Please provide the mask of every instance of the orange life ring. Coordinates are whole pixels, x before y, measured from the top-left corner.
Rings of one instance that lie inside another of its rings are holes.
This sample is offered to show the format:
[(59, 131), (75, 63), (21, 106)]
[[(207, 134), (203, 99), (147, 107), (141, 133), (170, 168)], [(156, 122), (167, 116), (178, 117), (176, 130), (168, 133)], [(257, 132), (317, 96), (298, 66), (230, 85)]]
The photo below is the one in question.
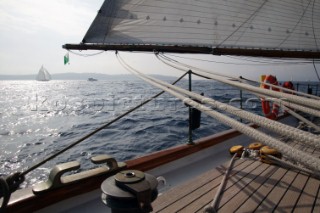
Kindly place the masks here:
[[(287, 89), (294, 90), (295, 90), (293, 83), (291, 81), (287, 81), (283, 83), (282, 86), (283, 87)], [(286, 91), (282, 91), (285, 93), (291, 94), (295, 94), (292, 92)], [(284, 112), (286, 115), (288, 113), (286, 109)]]
[[(276, 120), (278, 116), (279, 110), (279, 105), (275, 103), (273, 103), (272, 109), (271, 111), (270, 103), (269, 101), (263, 98), (261, 100), (262, 104), (262, 108), (263, 112), (267, 118), (274, 120)], [(269, 75), (265, 77), (262, 84), (261, 85), (262, 88), (266, 89), (270, 89), (270, 86), (263, 83), (266, 83), (278, 86), (277, 78), (275, 76)], [(280, 91), (279, 89), (271, 86), (271, 89), (274, 91)]]
[[(291, 81), (287, 81), (283, 83), (282, 87), (287, 88), (285, 89), (295, 90), (293, 83)], [(286, 91), (284, 91), (282, 92), (289, 93), (293, 94), (293, 93)]]

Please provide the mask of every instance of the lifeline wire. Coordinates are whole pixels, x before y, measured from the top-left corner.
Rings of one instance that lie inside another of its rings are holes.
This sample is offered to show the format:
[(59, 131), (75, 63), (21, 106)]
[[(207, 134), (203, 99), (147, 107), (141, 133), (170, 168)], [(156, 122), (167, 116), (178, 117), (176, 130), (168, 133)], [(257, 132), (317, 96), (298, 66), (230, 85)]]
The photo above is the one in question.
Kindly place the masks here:
[[(106, 124), (98, 128), (92, 132), (86, 135), (85, 136), (69, 145), (65, 148), (46, 158), (40, 162), (29, 168), (20, 174), (23, 176), (42, 165), (50, 160), (51, 160), (61, 154), (66, 151), (85, 140), (102, 130), (108, 127), (115, 122), (119, 120), (132, 112), (136, 110), (144, 105), (148, 103), (152, 100), (163, 94), (164, 93), (163, 91), (151, 97), (142, 103), (132, 108), (126, 112), (117, 117), (110, 121)], [(185, 73), (172, 84), (175, 84), (188, 74), (186, 73)]]

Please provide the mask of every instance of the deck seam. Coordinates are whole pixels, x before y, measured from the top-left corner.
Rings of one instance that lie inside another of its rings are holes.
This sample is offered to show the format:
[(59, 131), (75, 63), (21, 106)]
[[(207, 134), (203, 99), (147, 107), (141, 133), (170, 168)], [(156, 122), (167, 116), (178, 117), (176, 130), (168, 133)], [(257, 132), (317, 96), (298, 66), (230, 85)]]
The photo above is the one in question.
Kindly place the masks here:
[[(202, 184), (191, 191), (188, 193), (192, 193), (198, 190), (198, 188), (204, 187), (204, 186), (209, 184), (213, 182), (217, 179), (221, 177), (223, 174), (222, 172), (215, 177), (211, 177)], [(156, 212), (160, 212), (177, 202), (179, 202), (179, 200), (181, 200), (187, 197), (188, 195), (189, 194), (185, 194), (185, 195), (174, 200), (168, 203), (164, 206), (159, 209), (156, 210)], [(240, 161), (240, 163), (234, 168), (237, 168), (242, 166), (247, 162), (245, 161)], [(216, 168), (212, 169), (210, 173), (215, 170), (219, 172), (218, 168), (224, 166), (225, 165), (222, 165)], [(232, 175), (235, 175), (235, 173), (232, 173)], [(183, 186), (185, 185), (182, 185), (179, 187)], [(170, 192), (169, 190), (168, 192)]]
[(274, 207), (272, 211), (273, 212), (275, 212), (277, 209), (279, 205), (287, 193), (289, 189), (292, 185), (293, 183), (297, 178), (300, 173), (300, 172), (297, 173), (290, 169), (288, 170), (291, 171), (295, 173), (295, 177), (293, 179), (290, 183), (285, 190), (285, 191), (281, 197), (278, 202)]
[[(251, 180), (240, 189), (239, 188), (239, 192), (240, 194), (242, 190), (246, 190), (246, 187), (250, 186), (253, 182), (257, 180), (258, 178), (263, 177), (263, 174), (266, 173), (265, 175), (266, 175), (265, 179), (267, 180), (271, 175), (272, 177), (272, 173), (271, 173), (274, 168), (270, 165), (261, 164), (266, 166), (267, 167), (258, 174)], [(229, 207), (225, 207), (228, 203), (234, 199), (238, 194), (239, 193), (235, 194), (218, 209), (220, 210), (224, 208), (228, 208)], [(237, 207), (240, 208), (240, 206), (243, 205), (246, 200), (244, 200), (241, 204), (241, 205)], [(254, 191), (256, 191), (255, 189)]]
[[(283, 169), (283, 168), (272, 166), (277, 169), (276, 170), (275, 172), (274, 170), (274, 174), (272, 174), (265, 179), (265, 181), (263, 181), (260, 185), (252, 194), (257, 193), (269, 180), (270, 182), (270, 180), (273, 176), (274, 175), (278, 172), (279, 172), (279, 170)], [(276, 184), (274, 184), (267, 194), (262, 198), (265, 198), (270, 193), (279, 182), (282, 178), (282, 177), (286, 175), (287, 171), (286, 169), (284, 172), (277, 181)], [(235, 212), (242, 208), (246, 202), (248, 202), (252, 197), (253, 196), (248, 196), (246, 200), (244, 200), (244, 201), (238, 208)], [(256, 211), (257, 207), (258, 209), (261, 203), (262, 203), (264, 199), (258, 203), (254, 210), (255, 211)]]
[[(198, 197), (192, 202), (189, 204), (196, 202), (196, 200), (200, 200), (201, 198), (205, 196), (212, 191), (215, 191), (217, 188), (221, 183), (221, 181), (217, 183), (218, 184), (208, 189), (206, 193), (202, 193), (202, 195)], [(233, 177), (235, 176), (243, 170), (236, 170), (235, 171), (236, 167), (231, 170), (235, 170), (233, 171), (231, 171), (231, 175), (228, 177)], [(203, 206), (197, 210), (196, 211), (202, 210), (205, 206), (209, 204), (211, 201), (208, 203), (204, 206)], [(178, 212), (184, 209), (185, 208), (187, 207), (185, 206), (183, 206), (183, 207), (177, 210), (177, 212)], [(255, 170), (256, 169), (258, 165), (256, 166), (250, 170), (250, 172)], [(229, 188), (233, 186), (235, 184), (232, 184), (232, 185), (227, 188)], [(248, 165), (248, 167), (252, 165), (252, 163)], [(243, 162), (249, 162), (245, 160), (244, 160)], [(243, 178), (242, 176), (241, 179)], [(213, 197), (212, 198), (213, 200)]]
[[(193, 211), (197, 212), (203, 210), (203, 208), (209, 204), (212, 200), (214, 196), (214, 193), (217, 189), (217, 188), (221, 182), (221, 181), (215, 186), (210, 188), (210, 189), (207, 193), (203, 193), (202, 196), (198, 197), (191, 203), (195, 203), (197, 201), (201, 200), (204, 196), (208, 196), (208, 194), (209, 193), (212, 193), (213, 195), (210, 197), (209, 202), (204, 203), (204, 205), (198, 205), (201, 207), (196, 207), (199, 206), (195, 204), (194, 208), (195, 210)], [(253, 165), (254, 162), (253, 161), (251, 162), (246, 160), (243, 162), (249, 162), (249, 165), (246, 167), (249, 168), (250, 166), (254, 167), (249, 169), (248, 174), (250, 174), (250, 172), (255, 170), (259, 165)], [(234, 177), (239, 173), (243, 171), (244, 170), (236, 170), (234, 174), (231, 176), (229, 177)], [(178, 211), (182, 211), (183, 209), (187, 209), (185, 208), (189, 206), (183, 206), (183, 207), (178, 210)], [(234, 185), (236, 183), (232, 183), (229, 187), (224, 190), (226, 190)], [(242, 176), (241, 179), (245, 177), (246, 176)], [(237, 168), (233, 168), (234, 171)], [(204, 200), (206, 200), (205, 198)]]
[[(245, 175), (240, 177), (241, 178), (235, 181), (231, 182), (231, 186), (230, 184), (227, 188), (225, 188), (222, 194), (222, 197), (223, 195), (226, 191), (232, 187), (238, 182), (241, 180), (242, 180), (247, 177), (247, 176), (251, 174), (251, 172), (256, 170), (260, 165), (258, 163), (256, 166), (249, 171)], [(197, 212), (201, 211), (204, 207), (210, 204), (212, 200), (209, 200), (211, 201), (207, 203), (203, 206), (197, 209), (196, 212)], [(219, 209), (223, 207), (226, 203), (228, 203), (229, 200), (232, 199), (233, 195), (230, 199), (223, 204), (221, 205), (223, 206), (219, 206)], [(251, 165), (257, 162), (255, 161), (249, 160), (247, 161), (252, 161), (252, 164)], [(260, 174), (265, 171), (261, 171), (261, 173), (257, 174), (255, 178)], [(239, 173), (243, 171), (241, 171), (236, 172)], [(230, 179), (228, 179), (228, 182), (230, 182)], [(242, 188), (246, 186), (246, 185), (242, 187)]]
[[(316, 203), (320, 195), (320, 184), (318, 187), (318, 191), (315, 199), (313, 203), (313, 206), (312, 211), (313, 213), (316, 206)], [(319, 203), (319, 205), (320, 205), (320, 204)]]

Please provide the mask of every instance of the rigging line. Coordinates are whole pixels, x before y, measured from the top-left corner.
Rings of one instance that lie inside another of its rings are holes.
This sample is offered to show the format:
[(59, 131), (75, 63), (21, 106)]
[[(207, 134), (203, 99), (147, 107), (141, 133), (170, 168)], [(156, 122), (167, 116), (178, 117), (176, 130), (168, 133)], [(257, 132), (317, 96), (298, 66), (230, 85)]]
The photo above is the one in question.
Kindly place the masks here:
[(277, 47), (279, 48), (282, 44), (288, 40), (288, 39), (296, 29), (298, 25), (301, 21), (303, 17), (304, 17), (306, 12), (308, 9), (310, 5), (312, 0), (310, 0), (307, 6), (304, 10), (302, 14), (299, 19), (295, 25), (292, 30), (292, 32), (288, 32), (288, 34)]
[[(184, 59), (207, 62), (220, 64), (235, 65), (257, 66), (261, 66), (272, 65), (270, 66), (276, 65), (293, 64), (291, 65), (302, 64), (308, 64), (313, 62), (309, 61), (310, 62), (306, 61), (304, 62), (302, 61), (300, 62), (296, 61), (290, 62), (286, 62), (284, 59), (283, 61), (279, 60), (278, 62), (271, 62), (260, 60), (262, 61), (254, 60), (246, 60), (254, 63), (241, 63), (225, 62), (210, 60), (194, 58), (181, 56), (166, 53), (165, 55), (169, 55), (173, 57)], [(230, 58), (240, 60), (235, 57), (225, 56)], [(243, 58), (242, 60), (244, 60)]]
[(89, 54), (83, 54), (77, 53), (73, 51), (68, 49), (67, 51), (75, 55), (77, 55), (83, 57), (89, 57), (98, 55), (104, 53), (102, 52), (106, 52), (103, 50), (97, 53)]
[[(246, 79), (241, 76), (238, 78), (235, 77), (222, 74), (213, 72), (208, 72), (210, 71), (206, 70), (191, 66), (192, 65), (185, 64), (175, 60), (173, 60), (174, 62), (186, 67), (190, 68), (191, 69), (197, 69), (203, 72), (210, 74), (216, 75), (221, 77), (230, 78), (234, 80), (237, 80), (241, 82), (242, 83), (247, 83), (242, 80), (244, 80), (253, 83), (255, 83), (259, 85), (262, 83), (257, 81)], [(272, 87), (277, 88), (283, 91), (288, 91), (286, 92), (298, 94), (302, 96), (309, 97), (315, 99), (320, 99), (320, 97), (293, 90), (288, 89), (280, 86), (274, 85), (267, 83), (263, 83), (265, 84)], [(166, 58), (170, 58), (166, 56)], [(162, 53), (161, 55), (163, 55)]]
[(259, 84), (260, 85), (262, 83), (271, 87), (277, 88), (283, 91), (286, 91), (290, 93), (294, 93), (299, 95), (312, 98), (316, 99), (320, 99), (320, 97), (313, 95), (309, 94), (294, 90), (289, 89), (279, 86), (263, 82), (256, 81), (245, 78), (241, 76), (240, 79), (241, 79), (248, 82), (253, 83)]
[(294, 160), (297, 161), (308, 168), (313, 170), (320, 171), (320, 159), (314, 157), (309, 154), (302, 151), (294, 148), (288, 145), (277, 139), (250, 127), (223, 114), (211, 109), (210, 108), (191, 99), (177, 92), (151, 80), (143, 76), (143, 74), (139, 75), (137, 74), (138, 77), (154, 86), (167, 92), (179, 99), (183, 102), (195, 108), (212, 117), (225, 124), (254, 139), (262, 142), (269, 146), (275, 147), (277, 149), (285, 155)]
[[(103, 125), (92, 132), (86, 135), (75, 142), (74, 142), (63, 149), (48, 157), (21, 173), (21, 176), (23, 176), (47, 162), (49, 161), (78, 144), (92, 136), (102, 130), (108, 127), (112, 124), (131, 113), (143, 106), (164, 93), (164, 91), (161, 92), (149, 98), (143, 102), (117, 117), (107, 123), (108, 124)], [(187, 73), (185, 73), (175, 81), (172, 84), (174, 85), (187, 75)]]
[[(177, 86), (171, 85), (165, 82), (144, 74), (133, 68), (128, 65), (123, 59), (122, 63), (129, 67), (137, 74), (154, 82), (172, 90), (179, 93), (198, 101), (203, 104), (207, 104), (211, 106), (215, 109), (220, 109), (228, 113), (229, 113), (253, 123), (257, 124), (258, 126), (263, 127), (275, 132), (283, 135), (287, 135), (292, 138), (296, 139), (298, 138), (302, 140), (315, 147), (319, 147), (319, 137), (307, 132), (304, 132), (293, 127), (285, 125), (275, 121), (269, 119), (241, 109), (235, 107), (229, 104), (223, 103), (218, 101), (211, 98), (204, 97), (200, 95), (181, 88)], [(282, 103), (278, 104), (282, 106)]]
[(257, 8), (256, 12), (255, 10), (253, 14), (251, 14), (249, 18), (244, 22), (233, 32), (226, 38), (215, 47), (218, 48), (226, 41), (231, 37), (240, 29), (241, 29), (244, 24), (245, 24), (259, 12), (262, 8), (268, 1), (266, 0), (262, 0), (264, 1), (259, 8)]
[(231, 171), (236, 157), (237, 157), (237, 153), (235, 153), (231, 159), (227, 168), (226, 169), (225, 173), (218, 189), (218, 190), (215, 195), (213, 199), (209, 205), (205, 207), (204, 212), (205, 213), (216, 213), (217, 211), (218, 205), (222, 197), (221, 198), (222, 193), (224, 190), (226, 186), (227, 180), (229, 176), (230, 172)]
[(308, 120), (299, 114), (295, 112), (289, 108), (284, 105), (282, 107), (290, 114), (296, 118), (303, 122), (317, 131), (319, 131), (320, 133), (320, 127), (315, 124), (312, 122)]
[[(122, 59), (120, 55), (117, 55), (118, 59), (122, 66), (124, 66), (130, 72), (136, 75), (146, 81), (145, 79), (148, 79), (147, 82), (151, 81), (158, 85), (161, 85), (173, 91), (177, 92), (181, 94), (199, 101), (200, 103), (204, 104), (208, 104), (216, 109), (221, 109), (226, 112), (247, 120), (260, 126), (271, 130), (284, 135), (288, 135), (293, 138), (297, 139), (298, 138), (302, 140), (315, 147), (319, 147), (319, 138), (311, 133), (301, 131), (294, 128), (266, 118), (237, 108), (210, 98), (207, 98), (173, 85), (171, 85), (165, 82), (144, 74), (131, 66)], [(278, 100), (279, 105), (284, 105), (287, 103), (282, 102)]]
[(313, 60), (313, 64), (314, 70), (315, 72), (319, 82), (320, 82), (320, 77), (317, 69), (314, 61)]
[[(285, 59), (271, 58), (257, 58), (260, 60), (253, 60), (252, 57), (243, 57), (239, 56), (235, 57), (234, 56), (226, 55), (226, 57), (238, 60), (242, 60), (251, 62), (264, 63), (272, 63), (274, 62), (275, 64), (279, 63), (280, 64), (299, 64), (307, 64), (312, 63), (312, 60), (304, 59), (306, 60), (289, 59), (290, 58)], [(320, 60), (318, 59), (314, 59), (318, 61)]]
[(279, 165), (280, 166), (291, 169), (295, 169), (295, 170), (303, 172), (313, 177), (320, 179), (320, 173), (315, 171), (310, 170), (305, 168), (283, 160), (275, 157), (271, 155), (266, 155), (267, 159), (270, 160), (274, 163)]
[[(284, 109), (290, 114), (294, 117), (312, 127), (317, 130), (320, 130), (318, 126), (310, 121), (304, 118), (304, 117), (297, 113), (292, 110), (293, 109), (309, 114), (313, 115), (317, 117), (320, 117), (320, 114), (318, 110), (317, 111), (313, 111), (304, 107), (290, 103), (287, 102), (276, 98), (272, 98), (267, 96), (263, 96), (259, 94), (255, 93), (253, 93), (253, 94), (261, 99), (268, 99), (277, 104)], [(302, 141), (305, 141), (305, 139), (302, 139)], [(299, 136), (295, 137), (298, 138), (299, 138)], [(316, 140), (319, 141), (319, 138)], [(262, 126), (261, 124), (260, 126)]]
[[(197, 68), (187, 64), (185, 64), (170, 58), (162, 54), (158, 54), (160, 55), (156, 55), (158, 59), (169, 66), (170, 66), (177, 69), (182, 70), (186, 70), (182, 68), (177, 68), (177, 67), (173, 65), (168, 63), (165, 61), (163, 60), (168, 60), (168, 61), (176, 63), (189, 69), (199, 69)], [(217, 73), (214, 73), (208, 72), (214, 75), (220, 76), (220, 77), (236, 79), (235, 77), (231, 76), (229, 76)]]
[[(247, 84), (240, 82), (236, 82), (229, 79), (218, 74), (213, 74), (211, 73), (198, 68), (196, 68), (192, 71), (195, 73), (201, 73), (204, 75), (213, 79), (235, 87), (241, 88), (248, 91), (266, 95), (269, 96), (283, 99), (284, 98), (289, 101), (293, 103), (299, 104), (314, 109), (320, 109), (320, 104), (317, 100), (304, 97), (296, 96), (291, 94), (285, 93), (280, 93), (275, 91), (263, 89), (264, 88), (257, 87)], [(192, 66), (188, 66), (191, 67), (192, 69)], [(234, 79), (234, 77), (231, 78)]]
[(187, 70), (184, 68), (178, 67), (174, 65), (170, 64), (162, 59), (161, 60), (161, 56), (159, 54), (155, 54), (157, 58), (158, 59), (165, 64), (171, 67), (184, 72)]

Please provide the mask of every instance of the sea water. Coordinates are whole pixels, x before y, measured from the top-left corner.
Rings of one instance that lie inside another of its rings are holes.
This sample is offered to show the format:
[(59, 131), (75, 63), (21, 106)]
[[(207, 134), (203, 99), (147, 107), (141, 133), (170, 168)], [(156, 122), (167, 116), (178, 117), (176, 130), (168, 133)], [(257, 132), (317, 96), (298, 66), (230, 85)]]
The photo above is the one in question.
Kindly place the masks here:
[[(0, 146), (1, 150), (0, 163), (0, 174), (5, 175), (20, 171), (24, 171), (31, 166), (86, 135), (142, 102), (161, 91), (139, 80), (111, 80), (91, 82), (87, 81), (59, 81), (53, 80), (48, 82), (28, 81), (0, 81)], [(47, 178), (51, 168), (56, 164), (76, 160), (81, 163), (81, 170), (89, 169), (94, 167), (90, 161), (90, 157), (101, 154), (107, 154), (113, 156), (119, 161), (123, 161), (188, 142), (188, 107), (175, 98), (168, 94), (164, 94), (135, 111), (71, 149), (43, 165), (27, 175), (26, 180), (23, 186), (28, 186)], [(229, 103), (240, 108), (240, 92), (234, 88), (212, 81), (192, 81), (192, 90), (198, 93), (225, 103)], [(193, 132), (193, 140), (228, 129), (228, 127), (202, 113), (201, 127)], [(242, 107), (247, 110), (261, 114), (260, 100), (243, 91)], [(182, 80), (178, 85), (184, 88), (188, 89), (188, 80)]]

